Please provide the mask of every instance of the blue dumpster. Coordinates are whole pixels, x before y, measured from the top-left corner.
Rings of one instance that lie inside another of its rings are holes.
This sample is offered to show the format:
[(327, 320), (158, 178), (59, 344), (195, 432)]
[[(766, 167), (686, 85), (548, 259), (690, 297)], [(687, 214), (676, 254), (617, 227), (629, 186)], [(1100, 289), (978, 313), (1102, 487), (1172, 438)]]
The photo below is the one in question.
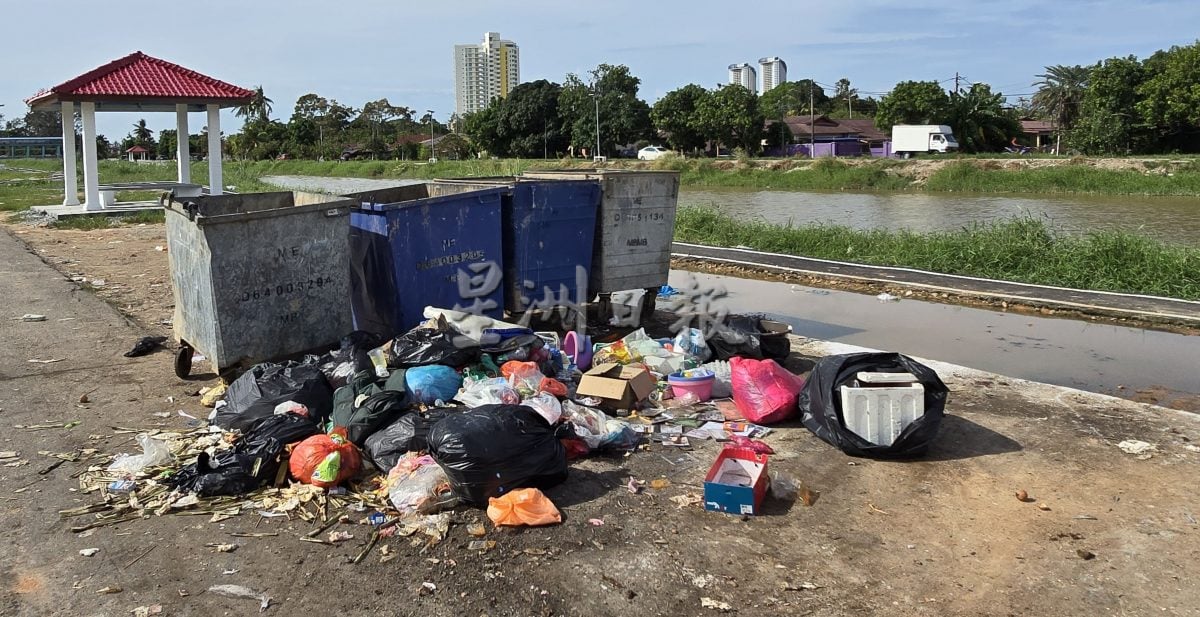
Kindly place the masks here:
[(350, 217), (351, 305), (355, 328), (389, 336), (406, 331), (423, 321), (423, 308), (430, 305), (499, 318), (503, 312), (503, 252), (501, 238), (501, 197), (505, 189), (497, 187), (481, 188), (419, 184), (346, 195), (360, 206)]
[(513, 178), (486, 178), (482, 179), (436, 180), (435, 184), (466, 188), (504, 187), (506, 191), (502, 203), (502, 220), (505, 302), (507, 310), (514, 313), (560, 306), (581, 305), (590, 301), (592, 295), (588, 289), (596, 225), (596, 215), (600, 200), (600, 184), (592, 180), (532, 180)]

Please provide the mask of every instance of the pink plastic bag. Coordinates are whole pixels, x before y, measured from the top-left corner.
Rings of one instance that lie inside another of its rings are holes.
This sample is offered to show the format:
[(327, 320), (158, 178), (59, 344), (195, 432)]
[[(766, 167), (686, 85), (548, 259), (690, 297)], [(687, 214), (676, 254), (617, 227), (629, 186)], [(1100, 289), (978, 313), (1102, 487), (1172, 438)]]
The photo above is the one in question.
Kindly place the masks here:
[(734, 357), (729, 360), (734, 403), (745, 419), (758, 424), (768, 424), (780, 422), (793, 416), (797, 410), (797, 400), (804, 383), (804, 379), (791, 373), (772, 360), (757, 360)]

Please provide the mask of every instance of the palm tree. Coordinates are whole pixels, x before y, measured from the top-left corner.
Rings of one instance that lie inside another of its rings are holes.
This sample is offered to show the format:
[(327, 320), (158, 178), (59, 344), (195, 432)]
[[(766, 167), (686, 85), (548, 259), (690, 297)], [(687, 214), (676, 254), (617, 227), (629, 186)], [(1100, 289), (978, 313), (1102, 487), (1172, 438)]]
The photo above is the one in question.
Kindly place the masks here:
[(254, 90), (250, 101), (244, 105), (240, 106), (235, 113), (235, 115), (246, 120), (251, 120), (266, 121), (272, 111), (272, 100), (266, 96), (261, 85)]
[(152, 132), (147, 126), (145, 119), (141, 119), (133, 125), (134, 129), (132, 133), (135, 142), (142, 144), (149, 143), (152, 138)]
[(954, 134), (965, 152), (980, 152), (997, 150), (1009, 141), (1020, 129), (1015, 113), (1005, 108), (1005, 100), (1002, 94), (993, 94), (988, 84), (976, 83), (968, 90), (962, 93), (951, 93), (948, 115), (948, 124), (953, 127)]
[(1090, 68), (1082, 66), (1053, 65), (1045, 68), (1045, 73), (1035, 76), (1040, 79), (1032, 84), (1038, 88), (1032, 99), (1032, 105), (1035, 112), (1055, 121), (1061, 130), (1069, 130), (1078, 114), (1080, 103), (1086, 91)]

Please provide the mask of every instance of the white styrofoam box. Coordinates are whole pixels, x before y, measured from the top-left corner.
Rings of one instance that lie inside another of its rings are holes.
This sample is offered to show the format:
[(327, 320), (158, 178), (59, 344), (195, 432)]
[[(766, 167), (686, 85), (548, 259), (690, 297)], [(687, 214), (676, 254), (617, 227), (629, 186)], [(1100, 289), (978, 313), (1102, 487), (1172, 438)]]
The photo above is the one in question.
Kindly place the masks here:
[(884, 446), (891, 445), (900, 434), (910, 423), (924, 415), (924, 387), (919, 382), (906, 385), (866, 388), (841, 386), (842, 417), (847, 428), (873, 444)]

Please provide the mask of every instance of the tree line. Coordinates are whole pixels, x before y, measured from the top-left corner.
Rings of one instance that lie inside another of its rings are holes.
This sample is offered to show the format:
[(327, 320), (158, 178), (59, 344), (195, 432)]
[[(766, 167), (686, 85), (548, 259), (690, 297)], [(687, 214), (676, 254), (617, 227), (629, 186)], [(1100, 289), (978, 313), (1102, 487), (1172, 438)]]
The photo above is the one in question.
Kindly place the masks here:
[(1050, 65), (1035, 84), (1039, 88), (1030, 102), (1031, 109), (1040, 116), (1055, 121), (1070, 149), (1086, 154), (1140, 154), (1200, 151), (1200, 41), (1190, 45), (1161, 50), (1141, 61), (1133, 56), (1109, 58), (1089, 66)]
[[(250, 102), (235, 111), (245, 121), (241, 130), (227, 138), (227, 152), (237, 158), (334, 158), (344, 153), (388, 159), (464, 158), (477, 155), (530, 158), (601, 154), (612, 157), (630, 146), (667, 145), (684, 154), (739, 149), (751, 155), (782, 144), (805, 141), (804, 135), (793, 136), (784, 120), (790, 116), (870, 117), (885, 134), (895, 124), (943, 124), (951, 126), (964, 152), (999, 151), (1021, 134), (1020, 119), (1035, 118), (1054, 121), (1063, 140), (1063, 150), (1091, 154), (1200, 152), (1200, 41), (1160, 51), (1141, 61), (1134, 56), (1109, 58), (1090, 66), (1049, 65), (1034, 84), (1037, 92), (1013, 106), (984, 82), (948, 91), (937, 81), (903, 81), (879, 99), (861, 96), (844, 77), (829, 89), (810, 79), (786, 82), (758, 96), (743, 87), (732, 84), (709, 89), (691, 83), (670, 91), (652, 106), (638, 96), (641, 82), (625, 65), (602, 64), (584, 76), (569, 73), (561, 84), (545, 80), (524, 83), (483, 110), (442, 124), (430, 114), (380, 99), (355, 108), (311, 92), (299, 98), (287, 122), (271, 118), (273, 103), (259, 86)], [(98, 137), (99, 152), (115, 156), (134, 145), (146, 146), (154, 157), (171, 158), (175, 153), (176, 131), (163, 130), (155, 137), (142, 120), (117, 144)], [(58, 111), (32, 111), (5, 124), (0, 136), (51, 136), (60, 134)], [(192, 152), (202, 156), (208, 143), (203, 132), (189, 136)], [(431, 132), (439, 138), (432, 151), (427, 142)]]

